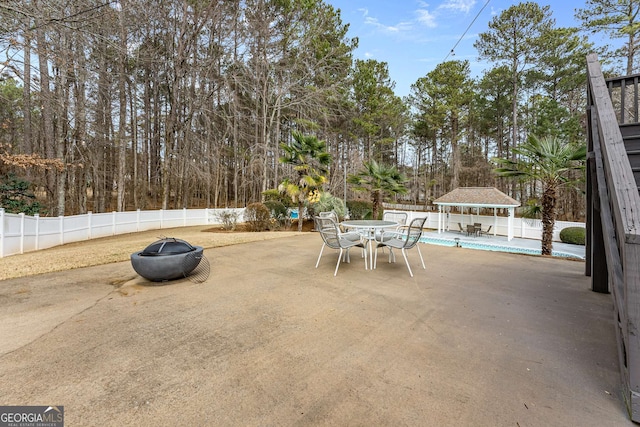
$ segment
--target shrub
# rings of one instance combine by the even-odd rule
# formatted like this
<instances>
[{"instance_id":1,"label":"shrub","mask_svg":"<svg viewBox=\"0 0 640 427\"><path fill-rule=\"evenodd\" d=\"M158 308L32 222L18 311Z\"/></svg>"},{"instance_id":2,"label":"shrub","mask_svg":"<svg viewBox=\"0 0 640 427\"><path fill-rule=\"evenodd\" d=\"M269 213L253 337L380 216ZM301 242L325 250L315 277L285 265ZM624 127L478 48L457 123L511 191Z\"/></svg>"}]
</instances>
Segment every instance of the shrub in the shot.
<instances>
[{"instance_id":1,"label":"shrub","mask_svg":"<svg viewBox=\"0 0 640 427\"><path fill-rule=\"evenodd\" d=\"M321 192L318 201L309 205L311 215L315 216L322 212L334 211L338 216L340 218L344 218L346 213L345 210L345 206L343 200L335 196L328 192Z\"/></svg>"},{"instance_id":2,"label":"shrub","mask_svg":"<svg viewBox=\"0 0 640 427\"><path fill-rule=\"evenodd\" d=\"M277 200L268 200L263 203L269 210L270 214L272 218L279 219L287 216L287 207L281 202Z\"/></svg>"},{"instance_id":3,"label":"shrub","mask_svg":"<svg viewBox=\"0 0 640 427\"><path fill-rule=\"evenodd\" d=\"M560 235L560 240L565 243L580 245L585 245L586 237L586 232L585 228L581 227L568 227L561 230Z\"/></svg>"},{"instance_id":4,"label":"shrub","mask_svg":"<svg viewBox=\"0 0 640 427\"><path fill-rule=\"evenodd\" d=\"M273 201L282 203L286 207L290 207L297 206L290 197L283 193L281 193L276 189L270 189L272 190L267 190L262 193L264 197L265 203Z\"/></svg>"},{"instance_id":5,"label":"shrub","mask_svg":"<svg viewBox=\"0 0 640 427\"><path fill-rule=\"evenodd\" d=\"M240 212L236 210L224 210L215 212L214 217L218 222L222 224L224 230L228 230L232 231L236 229L238 220L240 215Z\"/></svg>"},{"instance_id":6,"label":"shrub","mask_svg":"<svg viewBox=\"0 0 640 427\"><path fill-rule=\"evenodd\" d=\"M249 204L245 209L245 214L244 212L245 220L248 225L248 229L251 231L265 231L269 227L270 223L271 214L269 208L265 204L257 202Z\"/></svg>"},{"instance_id":7,"label":"shrub","mask_svg":"<svg viewBox=\"0 0 640 427\"><path fill-rule=\"evenodd\" d=\"M13 174L8 174L0 179L0 207L3 207L7 213L23 213L27 215L41 214L46 212L40 204L31 190L32 184L29 182L20 178Z\"/></svg>"},{"instance_id":8,"label":"shrub","mask_svg":"<svg viewBox=\"0 0 640 427\"><path fill-rule=\"evenodd\" d=\"M268 200L263 203L269 209L271 220L271 224L270 229L278 229L284 227L289 227L291 222L289 217L287 208L284 204L279 201L275 200Z\"/></svg>"},{"instance_id":9,"label":"shrub","mask_svg":"<svg viewBox=\"0 0 640 427\"><path fill-rule=\"evenodd\" d=\"M351 200L347 202L347 206L349 213L350 219L358 220L365 219L371 219L373 207L371 201L359 200Z\"/></svg>"}]
</instances>

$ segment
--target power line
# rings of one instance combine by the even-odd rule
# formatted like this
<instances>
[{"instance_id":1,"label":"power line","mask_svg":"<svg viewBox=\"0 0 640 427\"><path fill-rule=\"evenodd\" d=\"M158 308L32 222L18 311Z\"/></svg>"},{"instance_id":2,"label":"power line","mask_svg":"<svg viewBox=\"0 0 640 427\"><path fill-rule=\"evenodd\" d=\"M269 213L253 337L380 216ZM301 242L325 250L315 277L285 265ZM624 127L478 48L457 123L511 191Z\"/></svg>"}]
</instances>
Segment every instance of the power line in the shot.
<instances>
[{"instance_id":1,"label":"power line","mask_svg":"<svg viewBox=\"0 0 640 427\"><path fill-rule=\"evenodd\" d=\"M487 0L483 6L476 15L472 21L466 29L462 35L455 44L451 50L446 56L442 62L445 62L449 56L454 54L455 49L471 27L486 7L489 4L490 0Z\"/></svg>"}]
</instances>

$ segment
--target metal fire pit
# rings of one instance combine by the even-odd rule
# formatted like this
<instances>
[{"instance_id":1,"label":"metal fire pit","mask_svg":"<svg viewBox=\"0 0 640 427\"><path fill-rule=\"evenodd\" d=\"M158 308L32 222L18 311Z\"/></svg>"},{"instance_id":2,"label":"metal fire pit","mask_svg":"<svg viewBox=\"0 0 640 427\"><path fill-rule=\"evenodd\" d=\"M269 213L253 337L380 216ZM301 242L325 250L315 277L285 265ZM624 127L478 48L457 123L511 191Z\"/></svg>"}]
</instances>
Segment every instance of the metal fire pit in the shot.
<instances>
[{"instance_id":1,"label":"metal fire pit","mask_svg":"<svg viewBox=\"0 0 640 427\"><path fill-rule=\"evenodd\" d=\"M199 264L203 257L203 248L199 246L193 246L186 241L174 238L164 238L153 243L140 252L136 252L131 255L131 262L134 269L139 275L151 281L164 281L187 277Z\"/></svg>"}]
</instances>

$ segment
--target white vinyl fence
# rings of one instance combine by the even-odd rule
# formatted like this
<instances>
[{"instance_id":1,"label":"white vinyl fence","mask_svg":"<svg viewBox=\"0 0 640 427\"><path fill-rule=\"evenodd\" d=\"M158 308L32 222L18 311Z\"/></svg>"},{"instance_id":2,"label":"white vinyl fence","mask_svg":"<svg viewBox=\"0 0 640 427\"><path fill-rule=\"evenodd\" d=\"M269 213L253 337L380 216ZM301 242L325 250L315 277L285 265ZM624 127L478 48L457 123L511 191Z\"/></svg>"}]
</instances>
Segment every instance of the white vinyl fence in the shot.
<instances>
[{"instance_id":1,"label":"white vinyl fence","mask_svg":"<svg viewBox=\"0 0 640 427\"><path fill-rule=\"evenodd\" d=\"M68 243L115 235L149 230L212 224L219 224L218 214L223 212L234 211L238 213L239 222L243 222L244 208L214 209L144 210L94 214L90 212L82 215L51 217L30 216L23 214L13 214L5 213L4 209L0 208L0 258L11 255L43 249Z\"/></svg>"},{"instance_id":2,"label":"white vinyl fence","mask_svg":"<svg viewBox=\"0 0 640 427\"><path fill-rule=\"evenodd\" d=\"M128 233L157 229L214 224L221 224L218 215L223 212L234 211L238 212L238 222L244 222L244 208L214 209L142 210L93 214L53 217L28 216L24 214L8 214L0 207L0 258L11 255L48 248L74 242ZM507 217L449 214L448 223L451 230L458 230L457 223L467 224L477 222L482 223L485 230L491 224L497 235L507 235ZM541 221L513 217L514 229L514 237L540 240L542 231ZM428 216L424 228L438 229L438 212L406 211L410 220L414 218ZM566 227L585 227L585 223L556 221L554 240L559 241L559 232Z\"/></svg>"},{"instance_id":3,"label":"white vinyl fence","mask_svg":"<svg viewBox=\"0 0 640 427\"><path fill-rule=\"evenodd\" d=\"M493 234L495 228L496 235L508 236L508 217L497 216L466 214L443 213L445 216L445 226L451 231L459 231L458 222L466 228L466 224L481 223L482 228L486 230L488 226L492 226L490 234ZM512 218L514 237L530 239L541 240L542 236L542 223L540 219ZM407 212L409 222L414 218L427 216L427 220L424 227L431 229L438 229L438 212L432 212L390 210L392 211ZM569 227L578 227L585 228L585 223L580 222L556 221L553 236L553 241L560 241L559 235L562 229ZM385 212L390 211L385 208Z\"/></svg>"}]
</instances>

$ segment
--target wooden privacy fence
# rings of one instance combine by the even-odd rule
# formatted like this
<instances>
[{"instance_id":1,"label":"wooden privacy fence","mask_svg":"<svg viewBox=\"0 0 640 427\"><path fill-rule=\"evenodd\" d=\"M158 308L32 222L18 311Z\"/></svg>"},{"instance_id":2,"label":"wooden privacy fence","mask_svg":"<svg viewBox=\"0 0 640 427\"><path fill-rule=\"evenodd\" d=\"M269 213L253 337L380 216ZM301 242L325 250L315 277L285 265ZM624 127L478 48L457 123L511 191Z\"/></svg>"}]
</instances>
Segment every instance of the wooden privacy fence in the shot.
<instances>
[{"instance_id":1,"label":"wooden privacy fence","mask_svg":"<svg viewBox=\"0 0 640 427\"><path fill-rule=\"evenodd\" d=\"M588 91L587 122L588 129L587 186L587 223L586 274L592 278L592 290L599 292L611 292L614 306L614 317L624 397L632 420L640 423L640 196L629 157L636 155L634 147L640 139L640 123L633 125L625 123L625 112L633 112L632 117L638 122L638 76L610 80L608 85L603 76L600 65L595 54L587 55ZM618 118L612 102L612 95L616 104L620 105ZM616 87L622 87L618 96L612 90ZM625 129L625 138L621 130L623 125Z\"/></svg>"}]
</instances>

